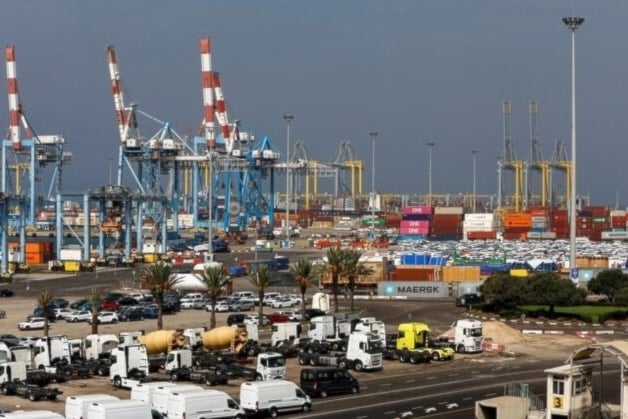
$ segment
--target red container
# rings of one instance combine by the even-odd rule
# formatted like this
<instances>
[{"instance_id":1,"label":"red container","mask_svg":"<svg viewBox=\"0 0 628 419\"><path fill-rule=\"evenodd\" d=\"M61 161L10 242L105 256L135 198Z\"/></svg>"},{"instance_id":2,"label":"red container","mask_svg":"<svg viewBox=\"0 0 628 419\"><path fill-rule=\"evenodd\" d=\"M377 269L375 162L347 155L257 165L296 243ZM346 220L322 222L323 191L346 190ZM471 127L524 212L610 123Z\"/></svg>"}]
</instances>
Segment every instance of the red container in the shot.
<instances>
[{"instance_id":1,"label":"red container","mask_svg":"<svg viewBox=\"0 0 628 419\"><path fill-rule=\"evenodd\" d=\"M428 214L428 215L433 213L433 208L430 206L407 206L402 209L403 214Z\"/></svg>"},{"instance_id":2,"label":"red container","mask_svg":"<svg viewBox=\"0 0 628 419\"><path fill-rule=\"evenodd\" d=\"M399 230L400 230L400 234L405 235L428 235L430 231L428 227L405 227L401 226Z\"/></svg>"},{"instance_id":3,"label":"red container","mask_svg":"<svg viewBox=\"0 0 628 419\"><path fill-rule=\"evenodd\" d=\"M429 228L430 222L426 220L412 220L410 221L406 220L402 220L400 223L400 227L403 228Z\"/></svg>"},{"instance_id":4,"label":"red container","mask_svg":"<svg viewBox=\"0 0 628 419\"><path fill-rule=\"evenodd\" d=\"M494 231L471 231L467 232L467 239L470 240L491 240L496 238L496 232Z\"/></svg>"}]
</instances>

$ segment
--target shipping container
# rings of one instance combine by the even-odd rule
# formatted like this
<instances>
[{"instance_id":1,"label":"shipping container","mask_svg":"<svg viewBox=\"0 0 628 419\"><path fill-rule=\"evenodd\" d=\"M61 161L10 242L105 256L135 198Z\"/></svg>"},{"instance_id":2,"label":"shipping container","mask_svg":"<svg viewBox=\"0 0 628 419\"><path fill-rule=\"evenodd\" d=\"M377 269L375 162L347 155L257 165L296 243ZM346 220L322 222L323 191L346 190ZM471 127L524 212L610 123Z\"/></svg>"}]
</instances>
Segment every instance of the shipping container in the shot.
<instances>
[{"instance_id":1,"label":"shipping container","mask_svg":"<svg viewBox=\"0 0 628 419\"><path fill-rule=\"evenodd\" d=\"M424 220L428 221L432 219L432 214L403 214L402 216L402 220Z\"/></svg>"},{"instance_id":2,"label":"shipping container","mask_svg":"<svg viewBox=\"0 0 628 419\"><path fill-rule=\"evenodd\" d=\"M468 231L467 230L466 235L467 240L492 240L496 239L496 232L494 231Z\"/></svg>"},{"instance_id":3,"label":"shipping container","mask_svg":"<svg viewBox=\"0 0 628 419\"><path fill-rule=\"evenodd\" d=\"M492 213L467 213L465 214L464 215L464 220L467 221L479 221L492 222L495 218L494 214Z\"/></svg>"},{"instance_id":4,"label":"shipping container","mask_svg":"<svg viewBox=\"0 0 628 419\"><path fill-rule=\"evenodd\" d=\"M390 279L394 281L440 281L440 267L417 267L405 265L399 265L391 272Z\"/></svg>"},{"instance_id":5,"label":"shipping container","mask_svg":"<svg viewBox=\"0 0 628 419\"><path fill-rule=\"evenodd\" d=\"M431 206L407 206L402 209L403 214L421 214L426 215L424 214L430 215L434 212Z\"/></svg>"},{"instance_id":6,"label":"shipping container","mask_svg":"<svg viewBox=\"0 0 628 419\"><path fill-rule=\"evenodd\" d=\"M530 228L532 221L531 214L524 212L516 212L512 213L505 213L503 216L503 224L505 228L512 227L521 227Z\"/></svg>"},{"instance_id":7,"label":"shipping container","mask_svg":"<svg viewBox=\"0 0 628 419\"><path fill-rule=\"evenodd\" d=\"M434 215L458 215L462 216L464 213L464 208L462 207L435 207L434 210Z\"/></svg>"},{"instance_id":8,"label":"shipping container","mask_svg":"<svg viewBox=\"0 0 628 419\"><path fill-rule=\"evenodd\" d=\"M441 280L447 282L475 281L479 281L481 277L480 268L479 266L443 266L441 273Z\"/></svg>"},{"instance_id":9,"label":"shipping container","mask_svg":"<svg viewBox=\"0 0 628 419\"><path fill-rule=\"evenodd\" d=\"M429 227L408 227L400 226L399 230L400 234L405 235L425 235L429 234L430 230Z\"/></svg>"},{"instance_id":10,"label":"shipping container","mask_svg":"<svg viewBox=\"0 0 628 419\"><path fill-rule=\"evenodd\" d=\"M430 222L427 220L402 220L400 223L400 227L403 228L429 228Z\"/></svg>"}]
</instances>

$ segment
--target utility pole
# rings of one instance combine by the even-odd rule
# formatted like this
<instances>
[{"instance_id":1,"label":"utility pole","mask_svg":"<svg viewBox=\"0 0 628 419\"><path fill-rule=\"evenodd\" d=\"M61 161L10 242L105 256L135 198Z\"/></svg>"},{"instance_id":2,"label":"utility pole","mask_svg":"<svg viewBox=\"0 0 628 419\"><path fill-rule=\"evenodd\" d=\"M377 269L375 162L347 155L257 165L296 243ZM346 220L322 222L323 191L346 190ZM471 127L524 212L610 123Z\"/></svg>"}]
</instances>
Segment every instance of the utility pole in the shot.
<instances>
[{"instance_id":1,"label":"utility pole","mask_svg":"<svg viewBox=\"0 0 628 419\"><path fill-rule=\"evenodd\" d=\"M290 167L290 124L294 117L293 115L286 115L288 114L282 116L286 122L286 218L284 227L285 235L284 247L289 248L290 246L290 238L289 220L290 190L290 178L291 174Z\"/></svg>"}]
</instances>

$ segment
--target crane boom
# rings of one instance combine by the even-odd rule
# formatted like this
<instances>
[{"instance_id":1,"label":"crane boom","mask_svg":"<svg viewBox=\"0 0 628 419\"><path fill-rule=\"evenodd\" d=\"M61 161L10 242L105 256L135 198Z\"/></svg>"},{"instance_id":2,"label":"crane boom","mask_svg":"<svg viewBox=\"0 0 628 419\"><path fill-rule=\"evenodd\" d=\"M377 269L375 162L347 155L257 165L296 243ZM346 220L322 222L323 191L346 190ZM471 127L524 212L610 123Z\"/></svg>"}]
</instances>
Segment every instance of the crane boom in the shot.
<instances>
[{"instance_id":1,"label":"crane boom","mask_svg":"<svg viewBox=\"0 0 628 419\"><path fill-rule=\"evenodd\" d=\"M218 72L213 72L213 85L216 98L216 114L221 130L222 135L225 141L225 146L227 154L231 154L233 147L233 140L231 136L229 123L226 109L226 105L222 88L220 76Z\"/></svg>"},{"instance_id":2,"label":"crane boom","mask_svg":"<svg viewBox=\"0 0 628 419\"><path fill-rule=\"evenodd\" d=\"M112 92L114 103L115 112L121 143L126 145L125 115L124 98L120 82L120 76L114 45L107 45L106 49Z\"/></svg>"},{"instance_id":3,"label":"crane boom","mask_svg":"<svg viewBox=\"0 0 628 419\"><path fill-rule=\"evenodd\" d=\"M8 45L5 50L7 85L9 108L9 138L11 142L13 150L17 151L21 150L20 121L22 112L18 89L17 75L15 55L15 49L13 45Z\"/></svg>"},{"instance_id":4,"label":"crane boom","mask_svg":"<svg viewBox=\"0 0 628 419\"><path fill-rule=\"evenodd\" d=\"M215 129L214 116L214 98L213 81L211 61L211 45L209 37L202 37L200 41L201 63L201 70L203 94L204 134L205 132L206 144L208 148L215 148L216 143L214 129Z\"/></svg>"}]
</instances>

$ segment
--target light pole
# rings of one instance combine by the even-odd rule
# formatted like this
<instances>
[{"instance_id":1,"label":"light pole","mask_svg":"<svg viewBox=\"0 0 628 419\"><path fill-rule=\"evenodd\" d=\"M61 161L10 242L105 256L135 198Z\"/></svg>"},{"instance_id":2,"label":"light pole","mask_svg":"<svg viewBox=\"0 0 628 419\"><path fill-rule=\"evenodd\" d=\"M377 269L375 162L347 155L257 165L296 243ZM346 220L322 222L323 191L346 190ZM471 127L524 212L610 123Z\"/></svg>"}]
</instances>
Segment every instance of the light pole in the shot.
<instances>
[{"instance_id":1,"label":"light pole","mask_svg":"<svg viewBox=\"0 0 628 419\"><path fill-rule=\"evenodd\" d=\"M432 206L432 149L435 144L435 142L427 142L428 150L428 206Z\"/></svg>"},{"instance_id":2,"label":"light pole","mask_svg":"<svg viewBox=\"0 0 628 419\"><path fill-rule=\"evenodd\" d=\"M371 188L371 200L370 204L371 208L371 227L370 236L371 240L375 240L375 228L374 230L375 222L375 203L376 199L375 186L375 140L378 134L375 130L369 133L371 138L372 146L372 165Z\"/></svg>"},{"instance_id":3,"label":"light pole","mask_svg":"<svg viewBox=\"0 0 628 419\"><path fill-rule=\"evenodd\" d=\"M572 34L571 41L571 164L572 168L571 172L570 205L570 256L569 260L570 266L570 276L572 281L576 282L578 278L578 273L576 269L576 192L576 100L575 81L576 77L575 72L575 32L584 21L584 18L578 17L565 17L562 22L570 29Z\"/></svg>"},{"instance_id":4,"label":"light pole","mask_svg":"<svg viewBox=\"0 0 628 419\"><path fill-rule=\"evenodd\" d=\"M290 246L289 215L290 184L290 175L291 173L289 163L290 165L290 126L291 122L295 117L292 115L283 115L283 117L286 122L286 218L284 228L285 232L285 236L284 247L289 248Z\"/></svg>"},{"instance_id":5,"label":"light pole","mask_svg":"<svg viewBox=\"0 0 628 419\"><path fill-rule=\"evenodd\" d=\"M473 150L471 151L473 158L473 186L472 190L473 198L472 207L473 205L473 211L476 212L476 207L477 209L476 202L476 174L477 158L478 150Z\"/></svg>"}]
</instances>

